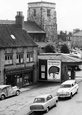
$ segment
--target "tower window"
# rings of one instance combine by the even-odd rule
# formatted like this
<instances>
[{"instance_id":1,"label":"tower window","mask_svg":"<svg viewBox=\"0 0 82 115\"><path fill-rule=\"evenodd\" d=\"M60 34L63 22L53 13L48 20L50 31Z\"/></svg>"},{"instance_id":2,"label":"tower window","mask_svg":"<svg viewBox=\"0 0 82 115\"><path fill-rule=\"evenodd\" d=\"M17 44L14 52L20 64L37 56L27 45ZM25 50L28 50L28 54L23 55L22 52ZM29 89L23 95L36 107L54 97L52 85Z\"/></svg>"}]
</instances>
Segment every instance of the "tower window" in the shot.
<instances>
[{"instance_id":1,"label":"tower window","mask_svg":"<svg viewBox=\"0 0 82 115\"><path fill-rule=\"evenodd\" d=\"M50 16L50 9L47 9L47 16Z\"/></svg>"},{"instance_id":2,"label":"tower window","mask_svg":"<svg viewBox=\"0 0 82 115\"><path fill-rule=\"evenodd\" d=\"M36 16L36 9L34 9L34 16Z\"/></svg>"}]
</instances>

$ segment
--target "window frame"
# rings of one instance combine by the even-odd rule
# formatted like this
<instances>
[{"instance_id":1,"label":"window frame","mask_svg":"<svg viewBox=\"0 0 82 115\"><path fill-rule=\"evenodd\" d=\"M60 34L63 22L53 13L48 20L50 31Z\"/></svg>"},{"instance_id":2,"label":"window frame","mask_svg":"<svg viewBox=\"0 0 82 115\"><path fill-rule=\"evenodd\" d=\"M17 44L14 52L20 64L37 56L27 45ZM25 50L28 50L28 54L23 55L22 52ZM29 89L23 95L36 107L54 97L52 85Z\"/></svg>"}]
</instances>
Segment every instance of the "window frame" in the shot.
<instances>
[{"instance_id":1,"label":"window frame","mask_svg":"<svg viewBox=\"0 0 82 115\"><path fill-rule=\"evenodd\" d=\"M47 16L50 17L51 15L51 10L49 9L47 9Z\"/></svg>"},{"instance_id":2,"label":"window frame","mask_svg":"<svg viewBox=\"0 0 82 115\"><path fill-rule=\"evenodd\" d=\"M24 54L22 53L17 53L16 56L16 64L19 64L24 63Z\"/></svg>"},{"instance_id":3,"label":"window frame","mask_svg":"<svg viewBox=\"0 0 82 115\"><path fill-rule=\"evenodd\" d=\"M34 18L36 15L36 9L34 9L33 12Z\"/></svg>"},{"instance_id":4,"label":"window frame","mask_svg":"<svg viewBox=\"0 0 82 115\"><path fill-rule=\"evenodd\" d=\"M27 63L32 62L34 61L33 54L33 52L27 52L28 58L26 60L28 59L28 61L26 61Z\"/></svg>"},{"instance_id":5,"label":"window frame","mask_svg":"<svg viewBox=\"0 0 82 115\"><path fill-rule=\"evenodd\" d=\"M12 65L13 63L13 54L9 53L7 54L5 54L5 65Z\"/></svg>"}]
</instances>

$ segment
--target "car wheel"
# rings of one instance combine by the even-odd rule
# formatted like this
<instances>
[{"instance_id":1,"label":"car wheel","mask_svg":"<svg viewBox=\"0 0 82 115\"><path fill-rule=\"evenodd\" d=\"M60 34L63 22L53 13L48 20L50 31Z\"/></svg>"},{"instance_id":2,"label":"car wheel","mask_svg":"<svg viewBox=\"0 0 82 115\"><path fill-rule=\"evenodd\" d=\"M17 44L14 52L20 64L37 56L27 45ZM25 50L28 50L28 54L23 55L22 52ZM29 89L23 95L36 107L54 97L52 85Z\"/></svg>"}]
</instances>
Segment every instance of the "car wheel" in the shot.
<instances>
[{"instance_id":1,"label":"car wheel","mask_svg":"<svg viewBox=\"0 0 82 115\"><path fill-rule=\"evenodd\" d=\"M70 95L70 100L72 97L72 92Z\"/></svg>"},{"instance_id":2,"label":"car wheel","mask_svg":"<svg viewBox=\"0 0 82 115\"><path fill-rule=\"evenodd\" d=\"M20 91L16 91L16 94L17 96L20 95Z\"/></svg>"},{"instance_id":3,"label":"car wheel","mask_svg":"<svg viewBox=\"0 0 82 115\"><path fill-rule=\"evenodd\" d=\"M55 107L57 107L58 101L59 100L56 100Z\"/></svg>"},{"instance_id":4,"label":"car wheel","mask_svg":"<svg viewBox=\"0 0 82 115\"><path fill-rule=\"evenodd\" d=\"M78 92L78 88L76 91L76 95Z\"/></svg>"},{"instance_id":5,"label":"car wheel","mask_svg":"<svg viewBox=\"0 0 82 115\"><path fill-rule=\"evenodd\" d=\"M49 107L47 107L46 111L48 114L49 108Z\"/></svg>"},{"instance_id":6,"label":"car wheel","mask_svg":"<svg viewBox=\"0 0 82 115\"><path fill-rule=\"evenodd\" d=\"M58 101L56 101L54 105L54 107L58 107L57 106Z\"/></svg>"},{"instance_id":7,"label":"car wheel","mask_svg":"<svg viewBox=\"0 0 82 115\"><path fill-rule=\"evenodd\" d=\"M5 95L1 95L1 100L4 100L5 99Z\"/></svg>"}]
</instances>

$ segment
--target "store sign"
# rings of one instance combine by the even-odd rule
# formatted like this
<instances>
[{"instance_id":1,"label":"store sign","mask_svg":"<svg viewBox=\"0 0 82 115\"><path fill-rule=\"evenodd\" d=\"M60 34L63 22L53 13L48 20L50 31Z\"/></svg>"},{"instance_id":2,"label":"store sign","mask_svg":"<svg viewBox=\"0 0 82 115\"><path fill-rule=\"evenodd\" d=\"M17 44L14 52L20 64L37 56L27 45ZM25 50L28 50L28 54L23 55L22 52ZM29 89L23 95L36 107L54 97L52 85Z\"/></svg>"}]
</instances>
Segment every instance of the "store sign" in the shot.
<instances>
[{"instance_id":1,"label":"store sign","mask_svg":"<svg viewBox=\"0 0 82 115\"><path fill-rule=\"evenodd\" d=\"M51 80L60 80L61 78L61 61L57 60L49 60L47 61L48 65L47 63L48 69L48 73L47 71L48 75L48 78L46 79Z\"/></svg>"}]
</instances>

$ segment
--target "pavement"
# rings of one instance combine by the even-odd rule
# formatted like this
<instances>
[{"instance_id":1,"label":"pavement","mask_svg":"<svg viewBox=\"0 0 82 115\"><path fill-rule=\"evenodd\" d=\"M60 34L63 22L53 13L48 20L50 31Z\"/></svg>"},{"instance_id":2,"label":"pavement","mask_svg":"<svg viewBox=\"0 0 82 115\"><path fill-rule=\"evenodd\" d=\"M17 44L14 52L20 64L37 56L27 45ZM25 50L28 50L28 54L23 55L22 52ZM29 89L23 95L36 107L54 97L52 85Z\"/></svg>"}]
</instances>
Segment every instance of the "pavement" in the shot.
<instances>
[{"instance_id":1,"label":"pavement","mask_svg":"<svg viewBox=\"0 0 82 115\"><path fill-rule=\"evenodd\" d=\"M24 88L20 88L21 93L28 91L32 90L30 89L38 88L44 86L42 87L46 87L52 84L53 86L54 83L53 82L47 83L49 82L42 83L44 82L38 82L38 83L30 85ZM77 83L80 83L82 81L82 77L77 77L76 79ZM59 85L62 83L55 83L56 89L58 85L59 88Z\"/></svg>"}]
</instances>

